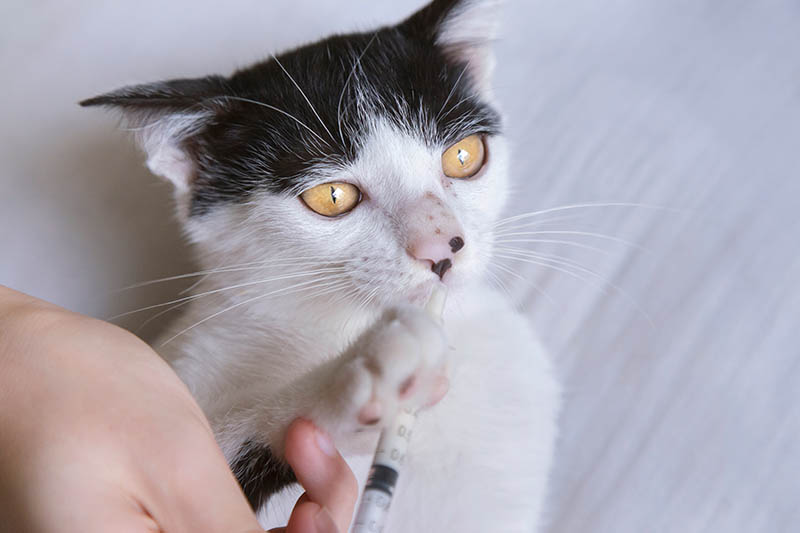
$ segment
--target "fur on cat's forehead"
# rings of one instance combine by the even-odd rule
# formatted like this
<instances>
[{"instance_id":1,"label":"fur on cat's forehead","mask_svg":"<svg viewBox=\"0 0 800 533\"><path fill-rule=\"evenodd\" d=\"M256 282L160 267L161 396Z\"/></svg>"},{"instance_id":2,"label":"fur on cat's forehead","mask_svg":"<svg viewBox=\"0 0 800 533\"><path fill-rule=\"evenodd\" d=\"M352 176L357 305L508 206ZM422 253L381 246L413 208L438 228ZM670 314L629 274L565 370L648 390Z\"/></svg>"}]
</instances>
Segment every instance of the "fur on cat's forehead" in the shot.
<instances>
[{"instance_id":1,"label":"fur on cat's forehead","mask_svg":"<svg viewBox=\"0 0 800 533\"><path fill-rule=\"evenodd\" d=\"M370 32L336 36L283 53L227 77L215 76L191 80L176 80L126 88L84 103L119 106L138 127L140 141L148 154L148 167L169 179L188 196L189 213L200 216L217 204L245 201L256 191L295 195L320 177L318 172L353 164L375 125L386 123L432 148L441 148L474 133L498 134L500 118L489 102L488 82L492 63L489 45L494 29L496 0L436 0L402 23Z\"/></svg>"}]
</instances>

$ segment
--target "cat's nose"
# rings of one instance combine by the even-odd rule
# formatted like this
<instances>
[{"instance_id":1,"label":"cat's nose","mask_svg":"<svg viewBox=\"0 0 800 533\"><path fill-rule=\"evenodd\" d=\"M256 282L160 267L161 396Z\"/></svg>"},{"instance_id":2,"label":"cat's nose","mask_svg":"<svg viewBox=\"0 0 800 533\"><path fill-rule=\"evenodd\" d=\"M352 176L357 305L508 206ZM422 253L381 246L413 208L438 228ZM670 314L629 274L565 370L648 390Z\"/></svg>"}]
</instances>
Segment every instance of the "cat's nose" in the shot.
<instances>
[{"instance_id":1,"label":"cat's nose","mask_svg":"<svg viewBox=\"0 0 800 533\"><path fill-rule=\"evenodd\" d=\"M422 238L411 244L409 251L413 257L423 262L430 263L432 271L442 279L447 271L452 267L455 254L464 247L464 241L462 236L449 237L435 234Z\"/></svg>"},{"instance_id":2,"label":"cat's nose","mask_svg":"<svg viewBox=\"0 0 800 533\"><path fill-rule=\"evenodd\" d=\"M465 247L464 231L453 213L443 200L430 193L425 195L406 207L403 218L407 235L407 250L410 256L423 263L441 279L454 266L456 254Z\"/></svg>"}]
</instances>

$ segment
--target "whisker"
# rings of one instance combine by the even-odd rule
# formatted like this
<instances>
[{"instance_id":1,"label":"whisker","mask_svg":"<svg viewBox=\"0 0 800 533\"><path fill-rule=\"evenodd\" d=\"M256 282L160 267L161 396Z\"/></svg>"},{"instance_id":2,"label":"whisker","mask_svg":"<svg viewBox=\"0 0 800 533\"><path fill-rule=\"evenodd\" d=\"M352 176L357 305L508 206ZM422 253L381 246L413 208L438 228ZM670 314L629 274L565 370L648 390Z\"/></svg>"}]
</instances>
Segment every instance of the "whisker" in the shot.
<instances>
[{"instance_id":1,"label":"whisker","mask_svg":"<svg viewBox=\"0 0 800 533\"><path fill-rule=\"evenodd\" d=\"M355 308L350 314L346 321L344 322L343 329L347 329L353 320L361 310L363 308L367 305L377 293L380 287L381 286L377 285L364 295L362 291L362 297L359 301Z\"/></svg>"},{"instance_id":2,"label":"whisker","mask_svg":"<svg viewBox=\"0 0 800 533\"><path fill-rule=\"evenodd\" d=\"M257 270L268 267L277 267L275 266L287 267L307 264L305 260L318 259L315 257L309 257L307 258L274 258L269 260L252 262L225 266L217 268L161 278L141 282L118 289L114 291L115 293L143 287L150 285L172 281L196 277L204 277L212 274L238 272ZM351 261L349 260L335 260L327 259L327 261L336 262Z\"/></svg>"},{"instance_id":3,"label":"whisker","mask_svg":"<svg viewBox=\"0 0 800 533\"><path fill-rule=\"evenodd\" d=\"M362 59L369 49L377 37L378 32L376 31L356 60L346 80L339 98L337 106L337 120L340 139L343 146L345 143L343 136L341 114L341 105L352 77L360 65Z\"/></svg>"},{"instance_id":4,"label":"whisker","mask_svg":"<svg viewBox=\"0 0 800 533\"><path fill-rule=\"evenodd\" d=\"M137 327L137 332L144 328L148 324L159 317L170 312L186 305L190 302L185 301L160 312L149 318ZM340 289L345 287L349 284L349 280L341 280L341 286L335 287L327 292L332 292ZM318 297L327 293L324 292L322 293L313 295L308 298Z\"/></svg>"},{"instance_id":5,"label":"whisker","mask_svg":"<svg viewBox=\"0 0 800 533\"><path fill-rule=\"evenodd\" d=\"M592 237L619 243L626 245L644 252L652 253L650 250L636 243L617 237L593 232L571 231L551 231L520 232L502 235L503 239L498 239L494 242L501 243L512 243L531 242L527 239L508 239L505 237L520 236L553 235L570 235Z\"/></svg>"},{"instance_id":6,"label":"whisker","mask_svg":"<svg viewBox=\"0 0 800 533\"><path fill-rule=\"evenodd\" d=\"M436 116L436 120L438 120L455 92L462 78L470 66L469 61L467 63L463 69L458 77L446 99L439 112Z\"/></svg>"},{"instance_id":7,"label":"whisker","mask_svg":"<svg viewBox=\"0 0 800 533\"><path fill-rule=\"evenodd\" d=\"M179 292L178 296L190 293L194 290L210 276L208 275L203 275L194 282L189 286Z\"/></svg>"},{"instance_id":8,"label":"whisker","mask_svg":"<svg viewBox=\"0 0 800 533\"><path fill-rule=\"evenodd\" d=\"M139 332L143 329L149 324L160 317L165 315L184 306L188 304L192 300L187 300L167 308L167 309L159 311L159 312L148 318L139 325L136 330L135 333Z\"/></svg>"},{"instance_id":9,"label":"whisker","mask_svg":"<svg viewBox=\"0 0 800 533\"><path fill-rule=\"evenodd\" d=\"M530 280L522 276L515 271L504 265L497 263L491 263L494 267L498 268L503 271L520 279L524 283L532 287L536 291L548 300L551 304L555 305L555 301L553 299L546 291Z\"/></svg>"},{"instance_id":10,"label":"whisker","mask_svg":"<svg viewBox=\"0 0 800 533\"><path fill-rule=\"evenodd\" d=\"M678 213L682 212L680 210L668 207L648 204L636 203L617 202L615 203L594 203L574 204L546 209L517 215L497 221L493 227L499 227L518 220L539 216L550 213L571 210L591 208L614 207L624 207L650 209L668 211Z\"/></svg>"},{"instance_id":11,"label":"whisker","mask_svg":"<svg viewBox=\"0 0 800 533\"><path fill-rule=\"evenodd\" d=\"M507 287L499 276L490 270L488 267L495 266L490 263L487 267L486 274L490 282L497 288L505 293L509 297L509 301L513 300L510 292Z\"/></svg>"},{"instance_id":12,"label":"whisker","mask_svg":"<svg viewBox=\"0 0 800 533\"><path fill-rule=\"evenodd\" d=\"M366 296L360 307L356 310L359 311L369 305L369 304L377 295L379 291L380 286L375 286Z\"/></svg>"},{"instance_id":13,"label":"whisker","mask_svg":"<svg viewBox=\"0 0 800 533\"><path fill-rule=\"evenodd\" d=\"M365 308L369 306L378 294L379 293L378 288L377 286L368 296L365 302L363 307Z\"/></svg>"},{"instance_id":14,"label":"whisker","mask_svg":"<svg viewBox=\"0 0 800 533\"><path fill-rule=\"evenodd\" d=\"M185 300L173 306L159 312L149 318L137 327L136 333L140 331L150 323L160 317L184 306L194 299L185 299ZM180 292L183 293L184 291Z\"/></svg>"},{"instance_id":15,"label":"whisker","mask_svg":"<svg viewBox=\"0 0 800 533\"><path fill-rule=\"evenodd\" d=\"M321 297L334 292L337 292L346 287L350 284L350 280L346 279L342 279L328 287L323 290L304 296L304 300L308 300Z\"/></svg>"},{"instance_id":16,"label":"whisker","mask_svg":"<svg viewBox=\"0 0 800 533\"><path fill-rule=\"evenodd\" d=\"M562 240L544 239L530 239L523 241L527 243L546 244L559 244L588 250L604 254L609 254L612 252L593 246L578 242ZM496 244L505 244L505 241L496 241ZM495 249L503 249L503 247L495 247Z\"/></svg>"},{"instance_id":17,"label":"whisker","mask_svg":"<svg viewBox=\"0 0 800 533\"><path fill-rule=\"evenodd\" d=\"M548 224L562 221L579 219L586 217L589 213L578 213L578 214L550 217L546 217L542 219L527 220L523 220L513 223L509 226L503 226L499 228L496 228L496 231L514 231L541 226Z\"/></svg>"},{"instance_id":18,"label":"whisker","mask_svg":"<svg viewBox=\"0 0 800 533\"><path fill-rule=\"evenodd\" d=\"M286 69L275 55L273 53L272 57L281 69L286 75L298 90L301 94L322 126L331 138L335 143L335 139L326 125L325 125L317 111L305 93L296 81Z\"/></svg>"},{"instance_id":19,"label":"whisker","mask_svg":"<svg viewBox=\"0 0 800 533\"><path fill-rule=\"evenodd\" d=\"M169 343L178 337L208 321L213 319L227 312L246 304L274 295L284 293L292 289L322 282L335 277L335 276L318 280L313 280L304 282L256 296L235 304L213 314L205 318L182 330L162 343L162 347ZM336 280L330 283L337 283L342 280ZM291 294L298 291L288 292Z\"/></svg>"},{"instance_id":20,"label":"whisker","mask_svg":"<svg viewBox=\"0 0 800 533\"><path fill-rule=\"evenodd\" d=\"M564 273L579 280L594 286L600 290L605 294L609 292L601 285L597 285L567 269L567 267L583 272L596 278L613 289L625 299L635 309L645 318L652 327L656 327L651 317L628 292L593 270L582 266L572 261L561 258L529 252L525 253L521 252L512 253L508 252L505 254L497 254L495 257L538 265Z\"/></svg>"},{"instance_id":21,"label":"whisker","mask_svg":"<svg viewBox=\"0 0 800 533\"><path fill-rule=\"evenodd\" d=\"M462 104L467 101L473 99L475 99L475 95L470 94L463 98L449 109L443 116L439 117L439 118L443 119L445 118Z\"/></svg>"},{"instance_id":22,"label":"whisker","mask_svg":"<svg viewBox=\"0 0 800 533\"><path fill-rule=\"evenodd\" d=\"M329 305L336 305L340 302L346 301L351 297L359 292L357 287L353 286L347 291L343 292L336 298L331 301Z\"/></svg>"},{"instance_id":23,"label":"whisker","mask_svg":"<svg viewBox=\"0 0 800 533\"><path fill-rule=\"evenodd\" d=\"M609 285L613 285L610 281L595 271L590 269L575 261L561 256L541 253L529 250L509 248L503 249L503 253L525 257L531 257L548 261L572 267L589 273L599 278L605 283Z\"/></svg>"},{"instance_id":24,"label":"whisker","mask_svg":"<svg viewBox=\"0 0 800 533\"><path fill-rule=\"evenodd\" d=\"M213 97L210 100L219 99L226 99L250 103L264 107L279 113L293 120L307 130L321 142L330 147L330 144L325 140L311 128L302 121L293 115L281 109L266 103L246 98L228 95Z\"/></svg>"},{"instance_id":25,"label":"whisker","mask_svg":"<svg viewBox=\"0 0 800 533\"><path fill-rule=\"evenodd\" d=\"M105 319L105 320L110 321L141 312L159 308L179 303L186 302L222 292L245 287L277 281L330 272L338 272L345 271L346 267L330 267L325 268L275 277L263 280L253 281L249 282L196 294L162 303L148 306L135 310L119 314Z\"/></svg>"}]
</instances>

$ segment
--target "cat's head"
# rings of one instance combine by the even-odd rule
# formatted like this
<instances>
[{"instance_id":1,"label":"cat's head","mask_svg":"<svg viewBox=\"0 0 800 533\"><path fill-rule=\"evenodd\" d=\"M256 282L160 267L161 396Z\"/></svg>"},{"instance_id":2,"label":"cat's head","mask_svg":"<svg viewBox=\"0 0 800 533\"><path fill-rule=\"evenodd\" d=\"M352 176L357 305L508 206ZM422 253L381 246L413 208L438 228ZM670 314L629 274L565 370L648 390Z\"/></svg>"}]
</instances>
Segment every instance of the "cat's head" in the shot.
<instances>
[{"instance_id":1,"label":"cat's head","mask_svg":"<svg viewBox=\"0 0 800 533\"><path fill-rule=\"evenodd\" d=\"M180 217L206 268L232 267L226 277L253 282L250 294L267 293L278 285L285 293L346 294L355 302L422 301L439 279L456 288L483 275L492 246L492 227L506 198L507 150L490 87L493 64L491 45L495 35L499 0L436 0L398 25L364 33L335 36L279 55L227 77L175 80L125 88L81 103L116 107L122 111L147 154L148 167L174 184ZM284 278L257 285L268 276Z\"/></svg>"}]
</instances>

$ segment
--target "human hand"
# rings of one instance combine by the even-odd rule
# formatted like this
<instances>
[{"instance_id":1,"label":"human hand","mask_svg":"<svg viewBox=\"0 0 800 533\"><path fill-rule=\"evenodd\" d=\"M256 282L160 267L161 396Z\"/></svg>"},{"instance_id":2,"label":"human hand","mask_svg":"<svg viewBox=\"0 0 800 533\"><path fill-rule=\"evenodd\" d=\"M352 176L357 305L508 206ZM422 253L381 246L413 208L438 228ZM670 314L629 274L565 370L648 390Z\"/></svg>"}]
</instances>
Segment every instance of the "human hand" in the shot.
<instances>
[{"instance_id":1,"label":"human hand","mask_svg":"<svg viewBox=\"0 0 800 533\"><path fill-rule=\"evenodd\" d=\"M167 364L140 339L115 326L66 311L0 286L0 501L0 523L5 531L87 533L113 531L117 533L178 532L241 533L262 531L226 463L206 419L189 392ZM340 455L309 422L296 421L288 434L286 456L307 492L295 508L285 533L330 533L346 531L357 493L355 480Z\"/></svg>"},{"instance_id":2,"label":"human hand","mask_svg":"<svg viewBox=\"0 0 800 533\"><path fill-rule=\"evenodd\" d=\"M273 529L270 533L347 533L352 517L353 511L358 495L358 485L352 472L336 450L329 436L314 426L310 421L300 419L292 423L288 429L285 454L286 458L306 492L298 501L291 515L288 526L284 528Z\"/></svg>"}]
</instances>

